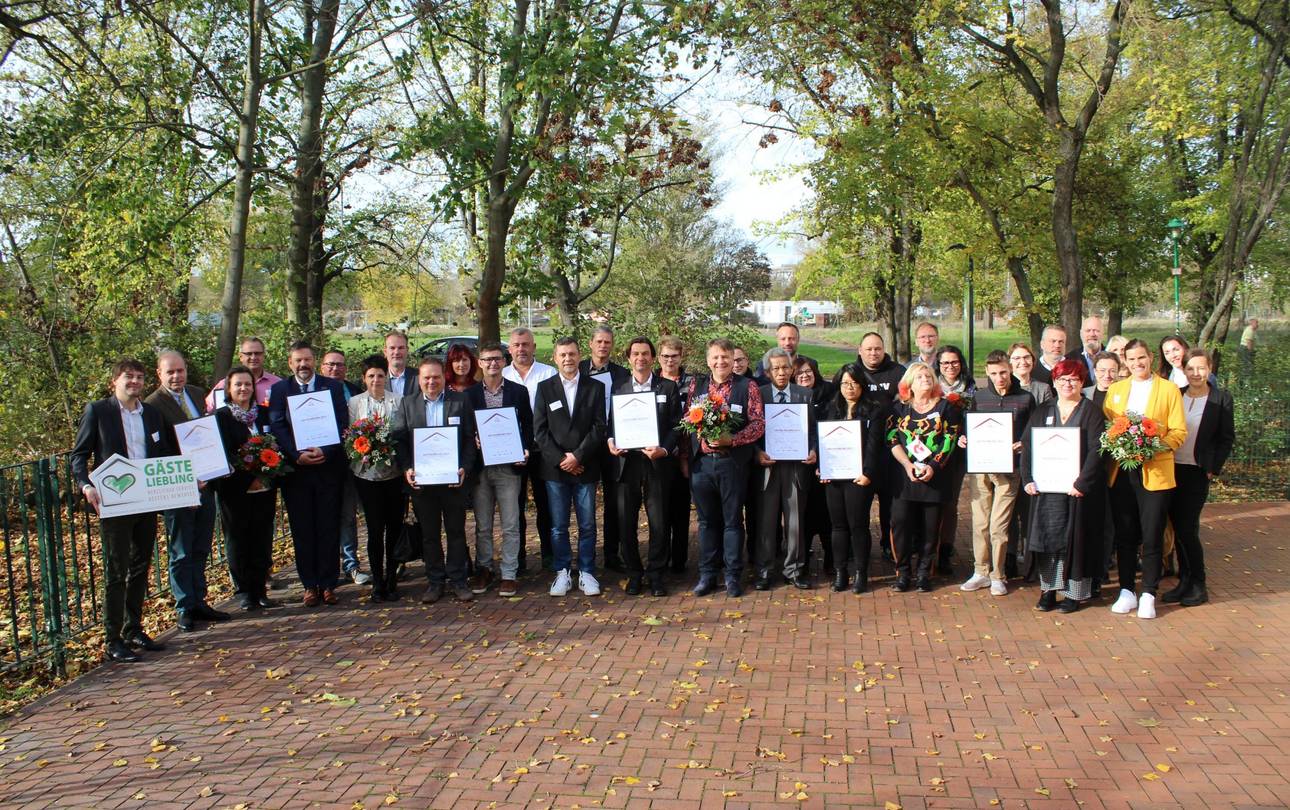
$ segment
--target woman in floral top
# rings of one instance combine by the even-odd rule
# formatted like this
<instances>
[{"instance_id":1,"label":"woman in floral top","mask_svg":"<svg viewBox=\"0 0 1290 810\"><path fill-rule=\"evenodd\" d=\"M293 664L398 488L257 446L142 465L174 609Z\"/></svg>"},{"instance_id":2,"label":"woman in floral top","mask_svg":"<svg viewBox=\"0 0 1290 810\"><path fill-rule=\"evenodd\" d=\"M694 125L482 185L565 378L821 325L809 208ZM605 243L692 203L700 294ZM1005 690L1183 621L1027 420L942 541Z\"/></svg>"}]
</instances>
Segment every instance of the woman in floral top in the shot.
<instances>
[{"instance_id":1,"label":"woman in floral top","mask_svg":"<svg viewBox=\"0 0 1290 810\"><path fill-rule=\"evenodd\" d=\"M894 590L905 592L911 589L911 569L915 548L919 553L916 582L919 592L930 592L932 567L936 554L940 513L949 498L951 486L950 464L963 426L963 413L944 398L933 370L925 363L915 362L910 364L899 385L899 393L887 421L887 443L903 474L895 481L896 493L893 503L892 525L895 544L897 579Z\"/></svg>"}]
</instances>

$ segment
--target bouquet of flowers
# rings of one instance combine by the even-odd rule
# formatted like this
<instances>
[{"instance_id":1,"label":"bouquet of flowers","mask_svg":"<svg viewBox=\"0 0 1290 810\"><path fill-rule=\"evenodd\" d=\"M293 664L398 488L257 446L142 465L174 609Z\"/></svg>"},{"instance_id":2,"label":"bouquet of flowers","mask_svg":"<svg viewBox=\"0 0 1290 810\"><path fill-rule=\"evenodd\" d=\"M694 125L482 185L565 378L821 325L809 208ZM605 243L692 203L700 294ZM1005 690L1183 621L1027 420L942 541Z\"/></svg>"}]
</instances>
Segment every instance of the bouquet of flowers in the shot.
<instances>
[{"instance_id":1,"label":"bouquet of flowers","mask_svg":"<svg viewBox=\"0 0 1290 810\"><path fill-rule=\"evenodd\" d=\"M253 473L266 488L273 479L283 477L294 469L288 465L284 455L278 447L276 439L271 433L253 434L238 450L235 461L238 471Z\"/></svg>"},{"instance_id":2,"label":"bouquet of flowers","mask_svg":"<svg viewBox=\"0 0 1290 810\"><path fill-rule=\"evenodd\" d=\"M382 465L393 464L395 455L393 444L390 437L390 426L388 421L378 414L358 419L345 431L343 439L345 452L350 460L360 462L360 469L364 471Z\"/></svg>"},{"instance_id":3,"label":"bouquet of flowers","mask_svg":"<svg viewBox=\"0 0 1290 810\"><path fill-rule=\"evenodd\" d=\"M1122 470L1137 470L1144 462L1149 461L1158 453L1168 449L1160 437L1160 426L1152 419L1131 412L1109 421L1106 429L1100 438L1100 452L1114 459Z\"/></svg>"},{"instance_id":4,"label":"bouquet of flowers","mask_svg":"<svg viewBox=\"0 0 1290 810\"><path fill-rule=\"evenodd\" d=\"M724 398L719 395L708 395L695 401L690 407L679 425L681 430L713 445L720 439L733 435L743 425L744 417L740 414L732 412Z\"/></svg>"},{"instance_id":5,"label":"bouquet of flowers","mask_svg":"<svg viewBox=\"0 0 1290 810\"><path fill-rule=\"evenodd\" d=\"M974 398L969 395L955 392L947 393L944 399L950 404L965 412L972 410L974 406Z\"/></svg>"}]
</instances>

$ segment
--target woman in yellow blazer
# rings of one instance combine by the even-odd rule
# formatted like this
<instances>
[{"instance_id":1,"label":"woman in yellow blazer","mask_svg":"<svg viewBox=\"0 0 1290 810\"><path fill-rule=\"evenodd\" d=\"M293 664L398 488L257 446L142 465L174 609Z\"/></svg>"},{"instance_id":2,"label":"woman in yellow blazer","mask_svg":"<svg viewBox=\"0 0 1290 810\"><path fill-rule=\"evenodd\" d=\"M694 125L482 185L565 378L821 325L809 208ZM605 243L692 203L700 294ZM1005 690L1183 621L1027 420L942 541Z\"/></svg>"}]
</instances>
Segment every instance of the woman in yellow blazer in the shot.
<instances>
[{"instance_id":1,"label":"woman in yellow blazer","mask_svg":"<svg viewBox=\"0 0 1290 810\"><path fill-rule=\"evenodd\" d=\"M1138 618L1155 619L1155 596L1161 576L1163 534L1171 495L1175 487L1173 451L1183 445L1187 431L1181 395L1177 386L1152 373L1152 354L1144 341L1134 339L1125 346L1125 361L1131 376L1110 385L1103 403L1104 413L1109 420L1132 412L1151 419L1161 426L1161 439L1167 448L1137 470L1123 470L1114 465L1109 478L1115 528L1120 587L1119 597L1112 607L1112 612L1123 614L1136 610ZM1135 595L1135 576L1139 545L1141 549L1143 576L1140 596Z\"/></svg>"}]
</instances>

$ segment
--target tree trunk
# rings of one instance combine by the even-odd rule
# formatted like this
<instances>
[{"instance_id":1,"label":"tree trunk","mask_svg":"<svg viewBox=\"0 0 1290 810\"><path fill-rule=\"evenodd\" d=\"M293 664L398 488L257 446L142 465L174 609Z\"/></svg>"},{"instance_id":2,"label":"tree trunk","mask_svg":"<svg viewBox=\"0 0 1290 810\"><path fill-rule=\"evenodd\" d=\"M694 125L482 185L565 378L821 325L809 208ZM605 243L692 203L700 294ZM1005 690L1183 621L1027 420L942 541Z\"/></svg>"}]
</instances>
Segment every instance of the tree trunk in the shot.
<instances>
[{"instance_id":1,"label":"tree trunk","mask_svg":"<svg viewBox=\"0 0 1290 810\"><path fill-rule=\"evenodd\" d=\"M1051 211L1054 243L1061 276L1060 322L1066 329L1068 335L1077 336L1080 330L1083 304L1083 281L1075 227L1073 223L1073 201L1077 168L1084 140L1070 130L1064 130L1061 135L1059 152L1060 160L1054 171L1054 191Z\"/></svg>"},{"instance_id":2,"label":"tree trunk","mask_svg":"<svg viewBox=\"0 0 1290 810\"><path fill-rule=\"evenodd\" d=\"M487 208L487 245L485 261L479 284L479 291L476 304L479 324L479 341L483 342L500 341L500 294L507 270L505 255L511 212L506 200L494 198Z\"/></svg>"},{"instance_id":3,"label":"tree trunk","mask_svg":"<svg viewBox=\"0 0 1290 810\"><path fill-rule=\"evenodd\" d=\"M231 364L238 337L247 235L254 175L254 156L257 134L259 109L262 89L260 64L262 44L262 32L266 13L264 0L252 0L248 22L247 62L239 124L235 180L229 231L229 249L224 287L221 303L221 320L217 349L214 361L214 381L223 378Z\"/></svg>"},{"instance_id":4,"label":"tree trunk","mask_svg":"<svg viewBox=\"0 0 1290 810\"><path fill-rule=\"evenodd\" d=\"M1109 339L1110 336L1118 335L1123 333L1124 310L1122 306L1118 306L1108 309L1107 326L1104 341Z\"/></svg>"}]
</instances>

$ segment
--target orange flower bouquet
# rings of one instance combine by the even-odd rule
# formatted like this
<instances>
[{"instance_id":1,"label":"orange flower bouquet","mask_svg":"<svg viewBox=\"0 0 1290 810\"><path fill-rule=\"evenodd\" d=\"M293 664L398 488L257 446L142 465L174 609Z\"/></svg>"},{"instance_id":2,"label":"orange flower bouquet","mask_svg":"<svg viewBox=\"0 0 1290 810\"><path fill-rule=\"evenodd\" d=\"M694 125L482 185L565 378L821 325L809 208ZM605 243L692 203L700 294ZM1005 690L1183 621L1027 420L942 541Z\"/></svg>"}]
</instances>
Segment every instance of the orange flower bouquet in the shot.
<instances>
[{"instance_id":1,"label":"orange flower bouquet","mask_svg":"<svg viewBox=\"0 0 1290 810\"><path fill-rule=\"evenodd\" d=\"M237 451L236 459L238 471L252 473L266 488L270 486L273 479L279 478L291 472L293 468L286 463L285 456L278 447L275 437L269 433L253 434Z\"/></svg>"},{"instance_id":2,"label":"orange flower bouquet","mask_svg":"<svg viewBox=\"0 0 1290 810\"><path fill-rule=\"evenodd\" d=\"M365 471L377 466L394 464L394 447L390 437L390 429L389 422L378 415L357 419L345 432L343 439L344 447L348 458L352 461L360 462L360 469Z\"/></svg>"},{"instance_id":3,"label":"orange flower bouquet","mask_svg":"<svg viewBox=\"0 0 1290 810\"><path fill-rule=\"evenodd\" d=\"M1106 429L1100 438L1100 452L1114 459L1121 469L1128 470L1138 469L1144 463L1167 448L1160 437L1160 426L1152 419L1131 412L1108 421Z\"/></svg>"},{"instance_id":4,"label":"orange flower bouquet","mask_svg":"<svg viewBox=\"0 0 1290 810\"><path fill-rule=\"evenodd\" d=\"M692 403L680 422L679 427L682 431L706 441L711 445L722 439L733 435L743 424L744 418L741 414L732 412L724 398L718 395L704 396Z\"/></svg>"}]
</instances>

